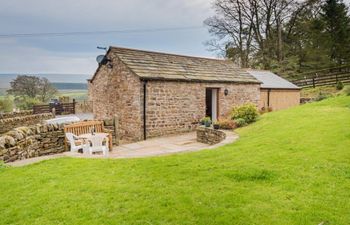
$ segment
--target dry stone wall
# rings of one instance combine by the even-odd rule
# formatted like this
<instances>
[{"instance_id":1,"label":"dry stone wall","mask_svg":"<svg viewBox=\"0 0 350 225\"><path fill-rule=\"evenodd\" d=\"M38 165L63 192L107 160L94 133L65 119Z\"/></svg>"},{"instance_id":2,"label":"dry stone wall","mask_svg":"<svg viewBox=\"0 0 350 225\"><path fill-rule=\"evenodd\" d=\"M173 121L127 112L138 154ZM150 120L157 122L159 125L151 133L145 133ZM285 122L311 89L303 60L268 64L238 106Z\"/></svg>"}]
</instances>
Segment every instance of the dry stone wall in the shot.
<instances>
[{"instance_id":1,"label":"dry stone wall","mask_svg":"<svg viewBox=\"0 0 350 225\"><path fill-rule=\"evenodd\" d=\"M198 142L207 144L211 145L219 143L225 139L226 138L226 134L221 130L216 130L212 128L209 128L201 126L199 127L198 127L196 132L197 134L197 140Z\"/></svg>"},{"instance_id":2,"label":"dry stone wall","mask_svg":"<svg viewBox=\"0 0 350 225\"><path fill-rule=\"evenodd\" d=\"M33 114L33 111L31 110L22 110L24 111L16 112L4 113L0 113L0 119L3 119L17 117L31 115Z\"/></svg>"},{"instance_id":3,"label":"dry stone wall","mask_svg":"<svg viewBox=\"0 0 350 225\"><path fill-rule=\"evenodd\" d=\"M10 117L0 119L0 134L4 133L13 129L14 128L22 126L28 126L40 123L44 120L54 118L53 114L51 113L45 113L41 114L33 114L35 115L27 114L29 115L20 114L22 116ZM18 114L14 114L14 115L18 115Z\"/></svg>"},{"instance_id":4,"label":"dry stone wall","mask_svg":"<svg viewBox=\"0 0 350 225\"><path fill-rule=\"evenodd\" d=\"M64 136L63 125L58 125L38 124L33 126L25 127L19 127L12 130L0 136L0 160L6 162L10 162L22 159L30 158L45 155L60 153L65 151L64 144Z\"/></svg>"}]
</instances>

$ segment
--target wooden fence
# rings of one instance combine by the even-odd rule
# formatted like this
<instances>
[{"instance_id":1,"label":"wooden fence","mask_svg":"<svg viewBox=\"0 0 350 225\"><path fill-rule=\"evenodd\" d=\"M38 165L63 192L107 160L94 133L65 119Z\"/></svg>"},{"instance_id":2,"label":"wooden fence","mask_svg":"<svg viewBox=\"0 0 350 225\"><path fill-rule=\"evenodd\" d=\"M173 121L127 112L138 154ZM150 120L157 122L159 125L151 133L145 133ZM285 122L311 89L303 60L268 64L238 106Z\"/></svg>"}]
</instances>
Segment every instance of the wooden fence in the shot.
<instances>
[{"instance_id":1,"label":"wooden fence","mask_svg":"<svg viewBox=\"0 0 350 225\"><path fill-rule=\"evenodd\" d=\"M340 81L345 84L350 82L350 66L348 65L346 66L338 67L334 68L330 68L316 71L308 73L302 74L303 78L294 80L292 82L298 86L303 88L321 86L325 86L334 85L339 81Z\"/></svg>"},{"instance_id":2,"label":"wooden fence","mask_svg":"<svg viewBox=\"0 0 350 225\"><path fill-rule=\"evenodd\" d=\"M33 113L36 114L45 113L49 113L54 111L56 115L69 114L75 114L75 109L76 103L74 99L72 103L62 103L52 104L38 105L34 105L33 108Z\"/></svg>"}]
</instances>

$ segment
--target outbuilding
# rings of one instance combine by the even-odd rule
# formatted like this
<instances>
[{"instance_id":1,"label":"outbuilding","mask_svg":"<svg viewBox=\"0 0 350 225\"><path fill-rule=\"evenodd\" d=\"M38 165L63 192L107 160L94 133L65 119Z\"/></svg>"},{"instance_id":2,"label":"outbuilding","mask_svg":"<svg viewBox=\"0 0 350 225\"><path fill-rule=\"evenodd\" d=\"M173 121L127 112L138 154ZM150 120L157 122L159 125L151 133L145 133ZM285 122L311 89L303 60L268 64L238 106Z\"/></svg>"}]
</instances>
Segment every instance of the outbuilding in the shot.
<instances>
[{"instance_id":1,"label":"outbuilding","mask_svg":"<svg viewBox=\"0 0 350 225\"><path fill-rule=\"evenodd\" d=\"M300 88L287 80L275 74L270 71L262 70L256 70L248 69L247 71L258 80L261 82L260 91L259 109L266 109L270 108L274 111L289 108L300 104Z\"/></svg>"},{"instance_id":2,"label":"outbuilding","mask_svg":"<svg viewBox=\"0 0 350 225\"><path fill-rule=\"evenodd\" d=\"M152 137L194 130L202 117L210 116L214 122L220 118L228 116L233 107L249 102L258 106L260 97L260 81L245 70L237 67L232 61L179 55L131 49L115 47L110 47L89 83L89 99L92 103L93 113L97 119L118 118L118 139L122 142L136 141Z\"/></svg>"}]
</instances>

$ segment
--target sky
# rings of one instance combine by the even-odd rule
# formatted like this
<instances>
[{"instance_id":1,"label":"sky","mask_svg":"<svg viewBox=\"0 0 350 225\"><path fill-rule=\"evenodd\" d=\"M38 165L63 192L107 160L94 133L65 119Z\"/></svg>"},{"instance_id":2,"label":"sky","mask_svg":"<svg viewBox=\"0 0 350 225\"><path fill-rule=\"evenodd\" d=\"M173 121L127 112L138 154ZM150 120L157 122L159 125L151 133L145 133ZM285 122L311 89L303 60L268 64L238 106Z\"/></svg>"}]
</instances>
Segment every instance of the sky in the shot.
<instances>
[{"instance_id":1,"label":"sky","mask_svg":"<svg viewBox=\"0 0 350 225\"><path fill-rule=\"evenodd\" d=\"M204 27L187 30L139 33L118 33L70 36L12 37L0 38L0 73L19 73L26 74L47 73L80 74L93 74L97 66L95 59L97 55L105 53L95 47L100 46L117 46L198 56L215 57L215 53L207 51L204 42L210 39L209 33L203 25L203 21L214 13L211 7L212 0L83 0L0 0L0 25L1 29L0 34L63 32L143 29L150 29L197 26Z\"/></svg>"}]
</instances>

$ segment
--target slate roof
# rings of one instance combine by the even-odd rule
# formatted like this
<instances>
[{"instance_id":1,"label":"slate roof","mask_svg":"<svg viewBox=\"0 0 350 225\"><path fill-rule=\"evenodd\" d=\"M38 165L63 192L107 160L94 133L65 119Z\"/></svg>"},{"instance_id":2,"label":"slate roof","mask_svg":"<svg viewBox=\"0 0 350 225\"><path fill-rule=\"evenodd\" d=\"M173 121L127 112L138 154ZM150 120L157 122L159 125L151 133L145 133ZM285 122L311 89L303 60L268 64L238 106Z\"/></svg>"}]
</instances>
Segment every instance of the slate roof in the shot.
<instances>
[{"instance_id":1,"label":"slate roof","mask_svg":"<svg viewBox=\"0 0 350 225\"><path fill-rule=\"evenodd\" d=\"M226 60L215 59L187 56L179 55L155 52L117 47L110 47L110 48L107 54L112 54L117 57L133 71L136 75L145 80L168 80L191 81L220 82L252 83L261 83L246 71L235 66L233 62Z\"/></svg>"},{"instance_id":2,"label":"slate roof","mask_svg":"<svg viewBox=\"0 0 350 225\"><path fill-rule=\"evenodd\" d=\"M299 87L290 82L275 74L270 71L261 70L257 70L247 69L248 72L258 80L262 82L261 84L261 88L281 89L300 89Z\"/></svg>"}]
</instances>

